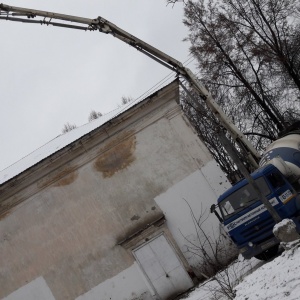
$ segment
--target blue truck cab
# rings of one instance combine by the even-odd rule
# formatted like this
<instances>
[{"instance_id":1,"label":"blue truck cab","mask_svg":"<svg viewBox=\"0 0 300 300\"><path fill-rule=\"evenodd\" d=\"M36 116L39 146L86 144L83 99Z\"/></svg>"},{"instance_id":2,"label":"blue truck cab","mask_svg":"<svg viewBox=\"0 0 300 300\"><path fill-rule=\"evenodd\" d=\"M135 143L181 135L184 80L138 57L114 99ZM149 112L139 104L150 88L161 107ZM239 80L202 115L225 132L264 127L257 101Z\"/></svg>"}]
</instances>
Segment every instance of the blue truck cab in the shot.
<instances>
[{"instance_id":1,"label":"blue truck cab","mask_svg":"<svg viewBox=\"0 0 300 300\"><path fill-rule=\"evenodd\" d=\"M261 259L268 259L276 254L278 250L279 242L273 234L273 229L275 222L252 188L248 183L246 179L243 179L228 190L218 198L218 205L221 215L219 217L229 235L238 248L241 254L247 259L254 257ZM288 218L293 220L297 227L298 232L300 232L300 198L295 188L280 171L279 169L272 164L268 164L261 167L253 173L251 175L262 192L276 210L282 219Z\"/></svg>"}]
</instances>

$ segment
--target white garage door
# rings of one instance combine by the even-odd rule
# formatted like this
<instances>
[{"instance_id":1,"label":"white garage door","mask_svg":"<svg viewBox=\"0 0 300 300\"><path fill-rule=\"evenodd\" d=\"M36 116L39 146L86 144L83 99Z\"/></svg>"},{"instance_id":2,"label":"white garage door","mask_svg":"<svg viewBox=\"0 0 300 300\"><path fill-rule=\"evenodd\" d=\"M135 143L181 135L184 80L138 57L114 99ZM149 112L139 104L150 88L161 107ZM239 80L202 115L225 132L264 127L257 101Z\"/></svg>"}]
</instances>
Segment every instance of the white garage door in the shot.
<instances>
[{"instance_id":1,"label":"white garage door","mask_svg":"<svg viewBox=\"0 0 300 300\"><path fill-rule=\"evenodd\" d=\"M140 266L149 280L151 284L161 299L167 299L187 290L193 286L193 283L173 249L166 239L164 235L160 235L147 243L136 249L133 252Z\"/></svg>"}]
</instances>

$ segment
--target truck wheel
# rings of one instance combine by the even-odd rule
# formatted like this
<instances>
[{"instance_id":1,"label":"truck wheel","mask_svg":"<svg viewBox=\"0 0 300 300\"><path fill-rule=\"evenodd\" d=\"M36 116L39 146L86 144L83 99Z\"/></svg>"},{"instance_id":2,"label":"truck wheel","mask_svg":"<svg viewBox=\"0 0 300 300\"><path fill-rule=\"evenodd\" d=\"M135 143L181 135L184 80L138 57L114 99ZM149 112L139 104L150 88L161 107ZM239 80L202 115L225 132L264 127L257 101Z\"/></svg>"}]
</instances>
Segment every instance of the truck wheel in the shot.
<instances>
[{"instance_id":1,"label":"truck wheel","mask_svg":"<svg viewBox=\"0 0 300 300\"><path fill-rule=\"evenodd\" d=\"M279 244L278 244L274 246L273 246L270 248L259 254L254 256L256 258L260 260L262 260L266 261L276 256L278 252Z\"/></svg>"}]
</instances>

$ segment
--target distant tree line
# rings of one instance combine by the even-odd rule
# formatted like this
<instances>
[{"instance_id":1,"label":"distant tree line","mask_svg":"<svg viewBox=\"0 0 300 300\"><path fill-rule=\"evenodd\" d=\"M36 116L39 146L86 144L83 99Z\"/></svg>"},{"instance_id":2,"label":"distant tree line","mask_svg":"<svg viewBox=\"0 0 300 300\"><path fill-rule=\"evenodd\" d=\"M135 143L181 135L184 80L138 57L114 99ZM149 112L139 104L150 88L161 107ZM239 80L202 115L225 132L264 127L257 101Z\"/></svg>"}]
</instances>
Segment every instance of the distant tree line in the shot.
<instances>
[{"instance_id":1,"label":"distant tree line","mask_svg":"<svg viewBox=\"0 0 300 300\"><path fill-rule=\"evenodd\" d=\"M184 24L189 28L189 34L185 39L191 43L190 51L197 62L199 71L198 76L227 115L231 117L235 124L249 139L258 151L262 152L271 141L275 140L279 132L295 121L299 120L300 108L300 27L299 23L300 11L299 1L293 0L214 0L182 1L174 0L167 3L184 2ZM222 168L234 182L237 174L235 166L227 156L214 133L215 128L220 126L216 119L193 91L189 89L182 93L182 107L194 125L199 135L206 143L210 151ZM193 105L195 99L203 104L203 110L197 111Z\"/></svg>"}]
</instances>

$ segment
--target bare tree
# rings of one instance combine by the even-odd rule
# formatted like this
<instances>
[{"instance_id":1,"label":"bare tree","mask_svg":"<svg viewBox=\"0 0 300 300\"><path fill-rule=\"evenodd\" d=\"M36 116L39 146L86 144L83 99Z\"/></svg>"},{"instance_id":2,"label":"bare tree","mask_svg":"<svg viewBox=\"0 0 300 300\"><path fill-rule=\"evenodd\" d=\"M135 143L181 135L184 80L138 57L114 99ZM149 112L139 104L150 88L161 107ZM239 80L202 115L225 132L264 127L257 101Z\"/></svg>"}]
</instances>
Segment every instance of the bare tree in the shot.
<instances>
[{"instance_id":1,"label":"bare tree","mask_svg":"<svg viewBox=\"0 0 300 300\"><path fill-rule=\"evenodd\" d=\"M242 281L243 277L253 269L251 262L245 262L244 259L237 259L238 255L238 250L231 240L222 228L220 228L220 232L216 234L208 233L205 228L207 227L205 223L208 221L208 215L205 211L201 209L200 215L196 216L187 200L183 199L190 209L190 214L194 225L195 235L186 237L182 234L186 242L186 249L185 253L191 260L191 257L195 257L201 262L196 266L192 266L198 276L202 276L207 280L202 286L202 288L207 290L211 295L210 299L216 300L219 299L234 299L236 295L235 287Z\"/></svg>"},{"instance_id":2,"label":"bare tree","mask_svg":"<svg viewBox=\"0 0 300 300\"><path fill-rule=\"evenodd\" d=\"M299 1L295 0L241 0L224 0L226 15L230 18L230 22L235 24L240 27L240 30L247 34L251 33L251 49L255 57L263 58L264 60L273 64L273 66L278 66L281 71L288 75L298 89L300 90L300 79L299 66L297 62L298 58L299 42L299 33L298 29L299 23L299 17L296 12L299 10Z\"/></svg>"},{"instance_id":3,"label":"bare tree","mask_svg":"<svg viewBox=\"0 0 300 300\"><path fill-rule=\"evenodd\" d=\"M101 112L97 112L94 110L93 109L90 113L89 118L88 116L88 121L90 122L96 119L97 119L102 116L102 113Z\"/></svg>"},{"instance_id":4,"label":"bare tree","mask_svg":"<svg viewBox=\"0 0 300 300\"><path fill-rule=\"evenodd\" d=\"M299 46L299 37L300 5L299 1L295 0L235 0L209 1L205 6L205 1L200 0L196 1L186 0L188 1L168 0L166 2L173 5L177 2L183 2L185 5L185 16L190 20L189 15L193 9L198 12L192 17L197 20L198 24L204 26L204 23L211 34L211 38L216 38L223 45L222 41L215 33L209 25L209 20L215 22L216 26L223 25L219 28L225 33L229 28L232 37L239 35L238 39L241 43L234 43L231 45L240 47L247 45L248 58L255 56L266 63L272 63L273 67L278 67L293 80L294 84L300 89ZM204 13L209 13L207 19ZM228 34L225 34L224 38L228 38ZM223 55L228 55L225 51Z\"/></svg>"},{"instance_id":5,"label":"bare tree","mask_svg":"<svg viewBox=\"0 0 300 300\"><path fill-rule=\"evenodd\" d=\"M64 126L62 130L63 135L64 134L78 127L74 124L70 124L68 121L65 125L64 123Z\"/></svg>"},{"instance_id":6,"label":"bare tree","mask_svg":"<svg viewBox=\"0 0 300 300\"><path fill-rule=\"evenodd\" d=\"M200 70L206 84L214 91L221 88L226 91L231 98L234 105L246 112L246 108L254 104L259 106L266 118L270 120L275 132L284 128L283 123L283 119L270 95L267 93L266 86L267 86L262 68L263 60L258 61L249 53L248 40L252 38L251 34L241 30L239 26L235 23L230 21L223 9L219 7L219 2L211 1L207 4L202 0L195 3L189 0L185 8L185 18L184 23L189 27L190 31L188 38L192 45L191 50L198 61ZM228 97L223 97L224 100L230 103Z\"/></svg>"},{"instance_id":7,"label":"bare tree","mask_svg":"<svg viewBox=\"0 0 300 300\"><path fill-rule=\"evenodd\" d=\"M127 96L122 96L121 101L121 105L125 105L133 101L133 98L131 96L125 97Z\"/></svg>"},{"instance_id":8,"label":"bare tree","mask_svg":"<svg viewBox=\"0 0 300 300\"><path fill-rule=\"evenodd\" d=\"M198 135L202 141L206 144L207 148L227 177L231 183L234 183L242 178L242 175L236 167L228 155L226 151L223 147L215 133L221 125L212 112L208 108L205 103L202 103L199 97L193 90L185 88L185 91L181 93L181 105L184 112L194 127ZM192 104L196 101L201 103L200 106L203 109L198 109Z\"/></svg>"},{"instance_id":9,"label":"bare tree","mask_svg":"<svg viewBox=\"0 0 300 300\"><path fill-rule=\"evenodd\" d=\"M190 260L194 256L198 262L199 260L198 266L194 266L195 271L206 279L210 278L220 271L225 269L225 267L237 257L238 253L237 249L229 237L221 227L219 232L209 234L204 228L210 214L201 209L200 215L196 216L193 211L187 200L183 199L189 207L191 216L194 226L195 234L192 238L183 236L186 242L186 249L185 254L190 256Z\"/></svg>"},{"instance_id":10,"label":"bare tree","mask_svg":"<svg viewBox=\"0 0 300 300\"><path fill-rule=\"evenodd\" d=\"M201 80L211 92L214 98L228 116L232 118L235 124L249 139L258 151L262 152L269 143L277 138L278 133L289 124L299 119L299 107L300 91L297 87L297 79L300 71L299 44L299 3L295 0L218 0L206 1L202 0L194 1L189 0L184 2L185 17L184 23L189 29L189 34L186 40L191 42L191 52L197 61ZM188 100L185 92L183 99L183 108L210 151L230 180L234 182L236 168L227 156L212 130L221 125L212 116L208 117L207 108L203 102L203 111L196 110ZM166 3L174 4L179 1L173 0ZM197 101L201 101L196 95L192 95ZM194 93L189 89L189 95Z\"/></svg>"}]
</instances>

